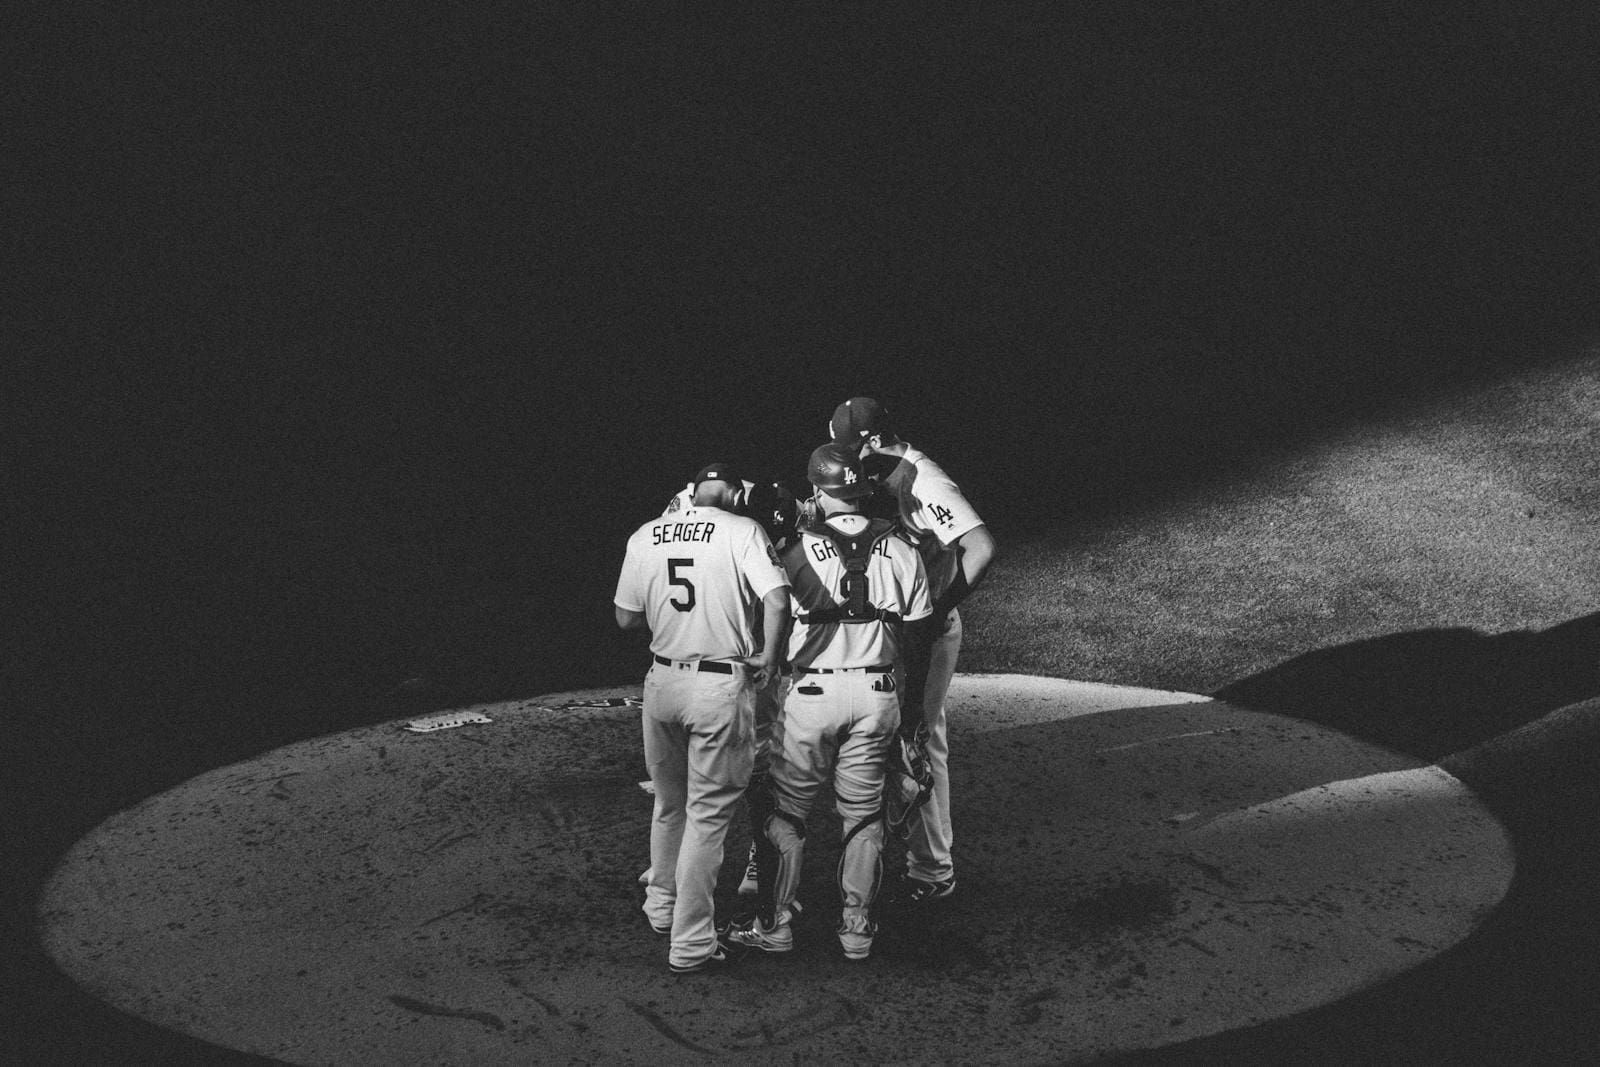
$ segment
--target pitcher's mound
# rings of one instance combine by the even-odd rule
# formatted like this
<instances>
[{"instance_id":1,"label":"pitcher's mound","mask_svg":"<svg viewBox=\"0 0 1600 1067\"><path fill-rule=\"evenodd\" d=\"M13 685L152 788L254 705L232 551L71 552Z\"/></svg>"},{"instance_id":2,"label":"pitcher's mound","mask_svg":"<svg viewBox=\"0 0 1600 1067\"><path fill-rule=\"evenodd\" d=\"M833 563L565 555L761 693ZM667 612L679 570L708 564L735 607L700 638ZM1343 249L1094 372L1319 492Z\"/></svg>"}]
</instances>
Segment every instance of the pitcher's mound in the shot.
<instances>
[{"instance_id":1,"label":"pitcher's mound","mask_svg":"<svg viewBox=\"0 0 1600 1067\"><path fill-rule=\"evenodd\" d=\"M1465 937L1507 891L1513 864L1501 826L1446 772L1312 725L1182 694L1010 675L957 677L950 698L958 893L918 914L885 913L871 960L847 964L835 940L837 819L819 811L808 843L797 946L788 956L748 956L726 974L673 977L639 907L651 801L643 789L636 687L568 693L468 709L408 728L401 721L304 742L204 775L109 820L70 850L43 896L44 943L66 973L118 1008L218 1044L304 1064L774 1062L1064 1062L1159 1045L1260 1022L1319 1005L1423 961ZM749 828L735 824L721 881L721 914L731 913Z\"/></svg>"}]
</instances>

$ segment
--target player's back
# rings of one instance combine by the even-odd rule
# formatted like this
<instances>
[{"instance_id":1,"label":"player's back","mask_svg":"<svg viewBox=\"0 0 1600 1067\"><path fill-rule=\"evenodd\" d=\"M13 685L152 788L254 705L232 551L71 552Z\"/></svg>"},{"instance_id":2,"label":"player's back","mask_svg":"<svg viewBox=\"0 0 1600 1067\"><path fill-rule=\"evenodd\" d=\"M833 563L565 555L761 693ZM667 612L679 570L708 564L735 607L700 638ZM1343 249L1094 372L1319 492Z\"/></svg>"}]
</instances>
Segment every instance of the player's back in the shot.
<instances>
[{"instance_id":1,"label":"player's back","mask_svg":"<svg viewBox=\"0 0 1600 1067\"><path fill-rule=\"evenodd\" d=\"M899 621L914 621L932 612L925 571L917 552L905 538L893 530L876 539L866 560L867 599L872 607L892 614L898 621L807 621L815 613L827 614L841 606L847 566L837 542L825 532L815 527L803 531L782 559L791 584L795 621L789 656L794 666L830 669L892 664L899 651ZM861 515L835 515L826 521L844 536L865 535L871 523Z\"/></svg>"},{"instance_id":2,"label":"player's back","mask_svg":"<svg viewBox=\"0 0 1600 1067\"><path fill-rule=\"evenodd\" d=\"M631 586L640 600L652 633L652 651L672 659L738 658L753 654L751 624L753 609L767 589L756 589L750 581L754 568L775 563L767 538L756 521L712 506L691 506L645 523L630 538L627 555Z\"/></svg>"},{"instance_id":3,"label":"player's back","mask_svg":"<svg viewBox=\"0 0 1600 1067\"><path fill-rule=\"evenodd\" d=\"M984 523L958 485L938 463L914 447L908 446L899 462L881 479L882 491L896 502L902 527L921 553L936 597L950 585L959 563L948 547L955 540Z\"/></svg>"}]
</instances>

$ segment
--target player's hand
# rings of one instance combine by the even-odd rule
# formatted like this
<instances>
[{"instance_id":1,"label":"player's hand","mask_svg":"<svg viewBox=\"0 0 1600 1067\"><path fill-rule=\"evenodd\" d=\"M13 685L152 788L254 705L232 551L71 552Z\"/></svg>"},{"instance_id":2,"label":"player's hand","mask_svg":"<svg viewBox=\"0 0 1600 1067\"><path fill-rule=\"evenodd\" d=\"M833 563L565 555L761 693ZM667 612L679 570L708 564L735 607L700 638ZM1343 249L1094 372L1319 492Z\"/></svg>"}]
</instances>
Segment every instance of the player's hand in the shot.
<instances>
[{"instance_id":1,"label":"player's hand","mask_svg":"<svg viewBox=\"0 0 1600 1067\"><path fill-rule=\"evenodd\" d=\"M765 688L779 673L779 665L775 663L767 664L755 657L748 657L745 662L754 670L753 678L756 689Z\"/></svg>"},{"instance_id":2,"label":"player's hand","mask_svg":"<svg viewBox=\"0 0 1600 1067\"><path fill-rule=\"evenodd\" d=\"M897 735L906 741L925 750L929 739L929 732L925 721L920 711L909 718L903 718L901 723L897 730Z\"/></svg>"}]
</instances>

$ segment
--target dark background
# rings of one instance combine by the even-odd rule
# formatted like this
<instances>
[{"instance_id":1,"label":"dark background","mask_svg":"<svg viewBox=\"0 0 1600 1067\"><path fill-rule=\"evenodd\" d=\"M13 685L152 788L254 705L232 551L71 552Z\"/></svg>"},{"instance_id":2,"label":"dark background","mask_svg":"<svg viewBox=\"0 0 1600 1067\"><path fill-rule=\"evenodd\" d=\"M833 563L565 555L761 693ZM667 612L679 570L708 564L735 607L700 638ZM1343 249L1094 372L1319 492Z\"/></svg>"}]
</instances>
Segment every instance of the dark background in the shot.
<instances>
[{"instance_id":1,"label":"dark background","mask_svg":"<svg viewBox=\"0 0 1600 1067\"><path fill-rule=\"evenodd\" d=\"M123 9L23 4L0 39L1 188L10 264L0 285L6 599L4 771L8 1046L17 1062L127 1062L127 1049L168 1040L94 1007L49 973L31 942L31 898L59 852L106 815L203 770L293 740L425 708L626 681L639 674L640 643L613 631L608 603L624 538L705 461L726 456L792 481L844 396L879 395L951 470L1007 539L1093 522L1373 412L1542 358L1596 325L1600 207L1591 143L1600 122L1597 16L1484 3L1385 14L1364 5L1076 3L942 10L943 4L763 5L715 15L695 5L488 2L467 6L169 3ZM169 1041L164 1055L210 1055Z\"/></svg>"}]
</instances>

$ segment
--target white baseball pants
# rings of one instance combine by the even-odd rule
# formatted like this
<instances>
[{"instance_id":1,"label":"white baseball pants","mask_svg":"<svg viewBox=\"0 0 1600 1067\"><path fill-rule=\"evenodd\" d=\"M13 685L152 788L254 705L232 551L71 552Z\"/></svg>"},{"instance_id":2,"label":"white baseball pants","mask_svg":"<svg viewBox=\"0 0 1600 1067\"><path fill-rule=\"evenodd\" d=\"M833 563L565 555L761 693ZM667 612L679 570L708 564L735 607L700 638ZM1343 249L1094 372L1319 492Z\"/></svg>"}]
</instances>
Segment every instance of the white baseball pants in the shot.
<instances>
[{"instance_id":1,"label":"white baseball pants","mask_svg":"<svg viewBox=\"0 0 1600 1067\"><path fill-rule=\"evenodd\" d=\"M727 829L751 775L755 748L754 693L751 671L737 664L729 675L694 669L694 664L656 664L650 669L643 686L642 728L645 760L656 795L650 837L651 867L643 909L654 926L671 926L670 962L681 967L709 957L716 948L714 895Z\"/></svg>"},{"instance_id":2,"label":"white baseball pants","mask_svg":"<svg viewBox=\"0 0 1600 1067\"><path fill-rule=\"evenodd\" d=\"M852 671L829 674L796 674L785 698L778 729L773 738L770 773L777 807L803 825L831 772L846 845L841 855L838 876L845 914L864 914L878 888L884 832L880 814L888 745L899 723L898 684L893 674ZM799 882L804 840L793 823L777 816L767 819L767 834L781 855L774 902L778 908L792 906Z\"/></svg>"},{"instance_id":3,"label":"white baseball pants","mask_svg":"<svg viewBox=\"0 0 1600 1067\"><path fill-rule=\"evenodd\" d=\"M933 778L933 789L930 798L908 824L907 875L913 878L930 882L943 881L954 876L952 849L954 838L950 810L948 728L946 702L961 643L962 629L958 610L952 609L943 629L933 643L924 701L928 737L927 752Z\"/></svg>"}]
</instances>

